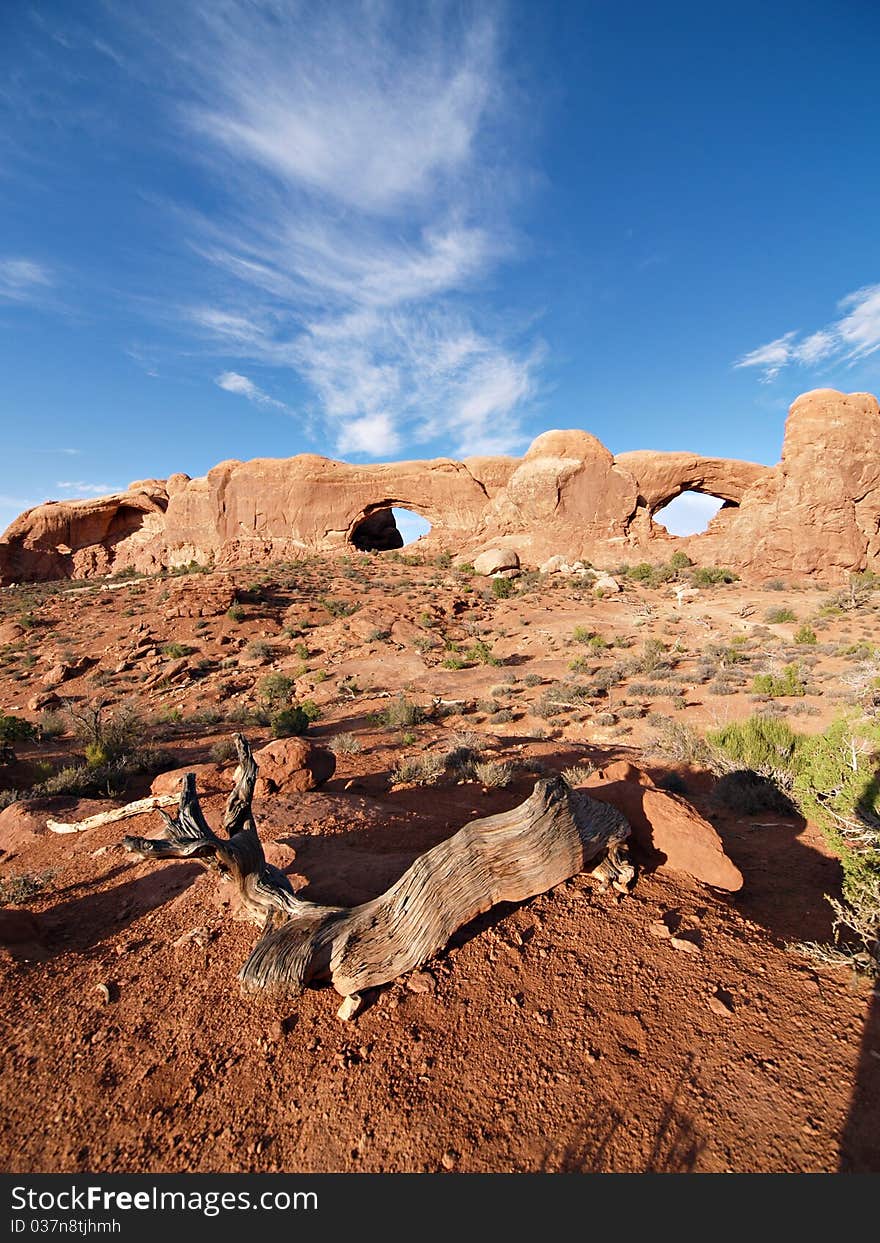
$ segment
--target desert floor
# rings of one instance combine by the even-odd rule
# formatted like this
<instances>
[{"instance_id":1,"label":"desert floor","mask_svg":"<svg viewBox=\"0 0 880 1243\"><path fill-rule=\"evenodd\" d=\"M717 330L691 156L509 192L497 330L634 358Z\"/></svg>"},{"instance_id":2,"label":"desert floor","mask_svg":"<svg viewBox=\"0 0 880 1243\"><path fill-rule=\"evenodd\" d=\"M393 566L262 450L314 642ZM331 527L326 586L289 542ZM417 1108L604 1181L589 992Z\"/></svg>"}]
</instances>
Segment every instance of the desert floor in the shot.
<instances>
[{"instance_id":1,"label":"desert floor","mask_svg":"<svg viewBox=\"0 0 880 1243\"><path fill-rule=\"evenodd\" d=\"M526 575L507 590L412 549L241 570L8 588L0 594L0 709L43 724L43 738L15 744L15 760L0 766L0 882L5 904L36 916L39 938L1 953L0 1167L18 1171L880 1171L880 1006L869 979L804 955L797 942L829 942L841 868L818 830L793 813L744 813L719 801L692 737L760 709L783 714L795 729L811 733L870 699L880 638L880 596L795 584L719 583L680 603L671 584L652 586L621 576L622 592L599 597L578 578ZM421 852L471 820L522 802L541 773L599 768L624 758L687 799L716 829L745 883L730 896L670 870L641 871L629 895L602 894L586 875L518 906L497 908L465 928L422 970L380 991L354 1024L338 1021L336 994L315 988L293 1003L275 995L242 995L235 975L258 934L232 914L226 888L195 862L138 862L118 846L123 833L155 833L157 814L61 837L45 830L47 816L71 821L147 793L156 769L228 763L227 740L239 728L256 747L272 737L268 719L286 677L293 697L320 710L307 738L335 752L336 773L316 790L260 797L254 806L268 858L288 871L304 897L349 904L377 895ZM34 797L28 791L84 756L69 718L97 701L136 717L137 744L160 752L108 802L102 790ZM802 695L755 695L753 678L794 666ZM467 773L448 758L465 747L477 760ZM224 796L210 792L202 802L216 824Z\"/></svg>"}]
</instances>

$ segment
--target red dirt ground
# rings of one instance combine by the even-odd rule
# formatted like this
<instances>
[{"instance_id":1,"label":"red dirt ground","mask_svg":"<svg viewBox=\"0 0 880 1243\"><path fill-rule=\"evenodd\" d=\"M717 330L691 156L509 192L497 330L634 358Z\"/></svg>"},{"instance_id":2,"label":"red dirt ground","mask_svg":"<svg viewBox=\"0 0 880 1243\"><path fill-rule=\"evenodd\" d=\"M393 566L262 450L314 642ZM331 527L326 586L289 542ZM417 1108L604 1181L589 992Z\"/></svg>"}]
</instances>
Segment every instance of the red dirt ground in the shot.
<instances>
[{"instance_id":1,"label":"red dirt ground","mask_svg":"<svg viewBox=\"0 0 880 1243\"><path fill-rule=\"evenodd\" d=\"M839 891L839 866L812 825L776 814L735 816L712 803L711 778L679 765L689 799L716 827L745 880L741 894L726 895L672 872L641 873L629 896L601 895L585 875L517 907L498 908L468 927L426 968L382 990L354 1024L337 1020L335 992L312 989L294 1004L270 995L242 995L234 976L258 934L232 917L223 884L195 863L140 863L117 847L124 832L148 835L159 827L155 815L63 837L32 828L6 840L0 879L54 873L44 890L25 904L45 929L45 948L1 956L0 1168L21 1172L355 1171L816 1172L880 1170L880 1005L868 982L787 949L789 942L831 939L831 911L823 895ZM462 617L478 622L508 666L451 670L408 639L362 639L308 602L308 591L235 624L221 614L201 630L162 611L179 584L148 582L133 602L128 592L41 597L30 605L39 625L25 643L38 662L6 659L1 705L19 711L63 643L92 651L106 675L98 689L112 699L134 694L144 706L180 705L184 717L156 731L174 766L205 760L212 742L238 728L227 720L188 725L186 715L209 703L253 702L253 682L300 659L287 657L248 672L218 664L228 633L277 636L282 619L311 608L309 672L297 674L297 689L318 698L325 712L311 732L320 743L343 731L357 734L362 750L338 755L336 776L317 792L258 800L254 809L269 859L288 870L308 898L347 903L375 896L402 872L413 857L472 818L512 806L530 793L537 770L620 757L661 772L645 717L591 725L596 706L546 719L519 707L501 724L478 704L508 671L544 677L520 703L532 702L580 651L565 638L579 619L609 636L638 635L649 607L652 634L662 633L673 606L657 592L597 603L557 590L515 601L467 600L461 615L452 608L461 587L426 583L424 568L385 567L386 583L351 592L365 608L380 605L430 639L437 626L418 622L428 597L453 635ZM492 757L519 763L513 784L498 789L444 779L435 786L389 787L389 772L399 755L437 750L452 727L485 733ZM111 674L142 617L159 643L195 640L214 668L200 681L142 692L127 672ZM741 632L744 599L760 610L780 603L780 593L734 587L707 597L697 620L670 621L695 662L696 646ZM405 686L414 696L472 699L459 715L414 727L411 736L376 725L369 715ZM692 705L674 716L703 724L752 711L746 689L709 702L696 680L685 688ZM19 749L20 763L3 771L6 786L21 784L36 760L59 765L77 745L65 736ZM834 714L841 656L826 643L827 681L812 693L817 728ZM837 643L877 633L877 614L831 621ZM55 799L41 812L75 820L111 803ZM801 619L811 616L824 596L811 590L793 601ZM356 700L338 685L352 671L370 688ZM402 573L415 582L410 603L402 586L391 600L388 582ZM242 727L255 744L269 737L264 726ZM223 799L203 800L215 824ZM143 794L148 777L135 780L125 797ZM340 597L346 584L336 579L324 588ZM215 689L235 677L241 689Z\"/></svg>"}]
</instances>

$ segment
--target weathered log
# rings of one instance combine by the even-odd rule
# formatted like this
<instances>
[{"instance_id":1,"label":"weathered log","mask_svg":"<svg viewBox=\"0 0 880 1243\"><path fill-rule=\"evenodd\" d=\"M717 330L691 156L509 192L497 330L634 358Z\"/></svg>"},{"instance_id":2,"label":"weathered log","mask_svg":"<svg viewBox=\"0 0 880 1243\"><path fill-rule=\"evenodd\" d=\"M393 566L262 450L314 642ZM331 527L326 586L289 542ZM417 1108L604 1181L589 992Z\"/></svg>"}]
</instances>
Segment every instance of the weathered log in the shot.
<instances>
[{"instance_id":1,"label":"weathered log","mask_svg":"<svg viewBox=\"0 0 880 1243\"><path fill-rule=\"evenodd\" d=\"M47 820L47 828L57 834L69 834L82 832L109 823L132 817L173 805L178 802L178 795L152 795L117 808L88 817L78 822L58 822L51 818Z\"/></svg>"},{"instance_id":2,"label":"weathered log","mask_svg":"<svg viewBox=\"0 0 880 1243\"><path fill-rule=\"evenodd\" d=\"M248 986L274 986L297 995L311 982L329 982L345 999L339 1017L353 1017L364 990L378 987L419 966L444 947L457 929L500 902L519 902L538 895L585 869L623 892L634 873L623 852L631 829L620 811L569 787L561 777L539 780L528 800L509 811L473 821L417 859L383 895L353 908L325 906L297 899L285 875L266 863L250 807L257 767L242 735L234 736L240 763L224 817L225 839L213 834L199 807L193 774L185 776L177 817L162 813L166 828L161 839L125 838L124 845L145 857L196 857L232 877L253 917L263 923L263 934L238 976Z\"/></svg>"}]
</instances>

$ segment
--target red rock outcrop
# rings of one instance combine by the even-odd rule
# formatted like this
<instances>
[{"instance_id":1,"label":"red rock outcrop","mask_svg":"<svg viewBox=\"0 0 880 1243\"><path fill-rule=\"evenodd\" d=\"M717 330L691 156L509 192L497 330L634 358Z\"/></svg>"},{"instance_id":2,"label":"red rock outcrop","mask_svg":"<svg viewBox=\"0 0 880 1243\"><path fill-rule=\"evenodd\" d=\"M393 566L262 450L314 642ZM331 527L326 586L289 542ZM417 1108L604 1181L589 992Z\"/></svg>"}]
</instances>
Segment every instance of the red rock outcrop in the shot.
<instances>
[{"instance_id":1,"label":"red rock outcrop","mask_svg":"<svg viewBox=\"0 0 880 1243\"><path fill-rule=\"evenodd\" d=\"M839 581L847 572L880 566L880 462L875 451L880 420L875 397L819 389L795 400L788 418L781 462L775 467L683 453L628 452L616 457L592 435L581 430L549 431L538 437L522 459L494 456L352 466L315 455L221 463L201 479L175 473L167 481L141 480L121 494L87 501L49 502L19 516L0 541L0 582L100 575L131 568L148 572L190 563L225 565L265 562L343 548L391 549L400 543L390 510L395 506L417 511L433 525L425 546L473 557L488 549L513 549L527 569L554 555L610 563L627 558L662 560L677 546L697 561L721 563L767 577L785 573ZM678 541L653 519L656 512L682 491L703 491L726 502L704 534Z\"/></svg>"},{"instance_id":2,"label":"red rock outcrop","mask_svg":"<svg viewBox=\"0 0 880 1243\"><path fill-rule=\"evenodd\" d=\"M647 774L622 760L598 770L585 783L592 797L611 804L624 814L631 825L633 848L640 860L649 866L660 867L687 874L705 883L730 892L738 891L743 885L742 875L724 852L722 843L714 828L683 799L656 786Z\"/></svg>"},{"instance_id":3,"label":"red rock outcrop","mask_svg":"<svg viewBox=\"0 0 880 1243\"><path fill-rule=\"evenodd\" d=\"M254 753L259 773L256 789L257 798L278 792L287 793L300 793L312 790L332 777L335 770L335 758L332 752L301 737L293 737L275 740Z\"/></svg>"}]
</instances>

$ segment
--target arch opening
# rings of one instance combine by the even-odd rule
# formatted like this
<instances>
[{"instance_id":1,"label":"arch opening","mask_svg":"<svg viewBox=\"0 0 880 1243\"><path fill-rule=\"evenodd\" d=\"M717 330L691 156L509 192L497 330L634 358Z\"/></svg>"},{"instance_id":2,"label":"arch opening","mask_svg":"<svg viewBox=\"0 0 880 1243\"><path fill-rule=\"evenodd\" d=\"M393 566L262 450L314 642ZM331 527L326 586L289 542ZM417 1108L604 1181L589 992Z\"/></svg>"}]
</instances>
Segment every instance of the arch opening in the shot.
<instances>
[{"instance_id":1,"label":"arch opening","mask_svg":"<svg viewBox=\"0 0 880 1243\"><path fill-rule=\"evenodd\" d=\"M353 546L361 551L374 552L390 551L405 547L415 542L430 531L431 525L426 518L414 511L387 502L381 505L371 507L353 526L349 538Z\"/></svg>"},{"instance_id":2,"label":"arch opening","mask_svg":"<svg viewBox=\"0 0 880 1243\"><path fill-rule=\"evenodd\" d=\"M687 490L680 493L652 514L652 520L656 523L662 524L670 535L680 537L701 534L706 531L712 519L724 508L738 508L736 502L728 501L708 493Z\"/></svg>"}]
</instances>

